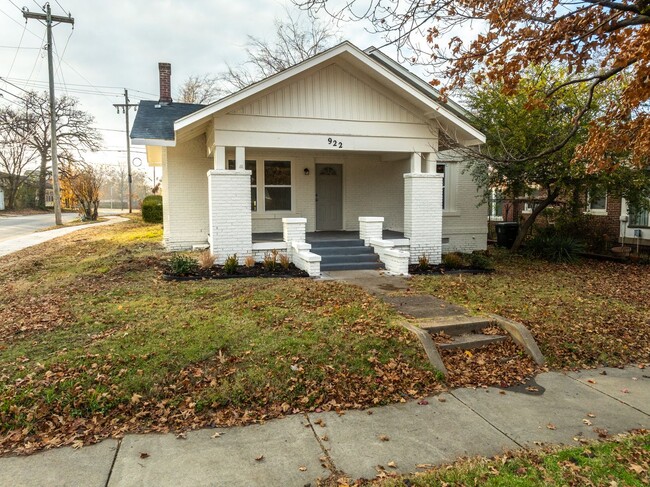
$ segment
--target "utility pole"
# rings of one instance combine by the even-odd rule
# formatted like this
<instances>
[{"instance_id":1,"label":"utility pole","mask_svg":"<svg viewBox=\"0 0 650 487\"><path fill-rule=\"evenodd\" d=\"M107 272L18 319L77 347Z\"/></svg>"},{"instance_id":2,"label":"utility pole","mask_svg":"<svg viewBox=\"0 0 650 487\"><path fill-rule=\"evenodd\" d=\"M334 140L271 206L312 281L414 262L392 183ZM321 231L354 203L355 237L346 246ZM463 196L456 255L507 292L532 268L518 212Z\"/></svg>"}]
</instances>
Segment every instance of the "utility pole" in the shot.
<instances>
[{"instance_id":1,"label":"utility pole","mask_svg":"<svg viewBox=\"0 0 650 487\"><path fill-rule=\"evenodd\" d=\"M131 163L129 125L129 109L133 108L137 110L137 104L129 104L128 90L124 88L124 97L125 101L124 104L113 104L119 115L120 107L125 115L126 123L126 132L127 154L128 187L128 207L129 213L132 213L132 180Z\"/></svg>"},{"instance_id":2,"label":"utility pole","mask_svg":"<svg viewBox=\"0 0 650 487\"><path fill-rule=\"evenodd\" d=\"M52 15L49 2L45 4L45 13L32 13L23 7L23 15L25 19L33 19L41 21L45 21L47 30L47 50L48 54L49 88L50 119L51 137L51 149L54 202L55 224L62 225L61 211L60 190L58 168L56 130L55 100L54 81L53 56L52 22L74 24L74 20L69 14L68 17Z\"/></svg>"}]
</instances>

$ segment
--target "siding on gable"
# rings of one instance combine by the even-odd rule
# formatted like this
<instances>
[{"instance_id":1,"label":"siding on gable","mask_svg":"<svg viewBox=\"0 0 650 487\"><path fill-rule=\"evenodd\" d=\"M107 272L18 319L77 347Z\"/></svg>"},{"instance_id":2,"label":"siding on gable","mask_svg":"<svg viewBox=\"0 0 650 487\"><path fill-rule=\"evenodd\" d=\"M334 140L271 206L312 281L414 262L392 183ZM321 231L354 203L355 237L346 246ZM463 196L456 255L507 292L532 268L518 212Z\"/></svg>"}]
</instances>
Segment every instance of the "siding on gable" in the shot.
<instances>
[{"instance_id":1,"label":"siding on gable","mask_svg":"<svg viewBox=\"0 0 650 487\"><path fill-rule=\"evenodd\" d=\"M231 112L231 114L273 117L291 117L342 120L411 123L422 123L423 119L406 103L386 92L380 86L371 86L370 82L363 81L336 64L331 64L310 75L294 81Z\"/></svg>"}]
</instances>

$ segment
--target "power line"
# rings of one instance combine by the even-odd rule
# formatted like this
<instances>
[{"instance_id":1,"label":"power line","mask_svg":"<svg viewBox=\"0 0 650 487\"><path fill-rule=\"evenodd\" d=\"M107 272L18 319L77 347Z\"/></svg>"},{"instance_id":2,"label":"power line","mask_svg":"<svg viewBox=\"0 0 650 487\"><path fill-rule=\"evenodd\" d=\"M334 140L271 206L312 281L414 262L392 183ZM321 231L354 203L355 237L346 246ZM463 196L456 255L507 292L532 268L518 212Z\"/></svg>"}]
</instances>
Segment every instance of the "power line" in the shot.
<instances>
[{"instance_id":1,"label":"power line","mask_svg":"<svg viewBox=\"0 0 650 487\"><path fill-rule=\"evenodd\" d=\"M0 48L3 49L10 49L29 50L39 50L43 48L41 47L26 47L16 46L0 45Z\"/></svg>"},{"instance_id":2,"label":"power line","mask_svg":"<svg viewBox=\"0 0 650 487\"><path fill-rule=\"evenodd\" d=\"M4 10L0 9L0 13L1 13L7 17L13 22L22 28L24 26L20 22L16 21L13 17L6 13ZM40 36L29 29L25 29L37 38L41 38ZM19 8L21 11L23 10Z\"/></svg>"},{"instance_id":3,"label":"power line","mask_svg":"<svg viewBox=\"0 0 650 487\"><path fill-rule=\"evenodd\" d=\"M97 85L89 85L88 83L84 84L74 83L67 83L67 87L80 86L90 86L94 88L101 89L99 88L106 89L113 89L120 90L121 94L124 88L119 86ZM158 96L158 95L129 87L126 88L131 91L148 95L153 96ZM10 78L12 81L21 82L27 81L23 78ZM35 81L32 83L45 83L47 82ZM68 63L64 61L65 64L69 64Z\"/></svg>"},{"instance_id":4,"label":"power line","mask_svg":"<svg viewBox=\"0 0 650 487\"><path fill-rule=\"evenodd\" d=\"M27 24L25 23L22 33L20 38L18 47L16 49L13 59L6 76L10 76L12 70L15 64L15 62L21 46L22 46L22 42L27 28Z\"/></svg>"}]
</instances>

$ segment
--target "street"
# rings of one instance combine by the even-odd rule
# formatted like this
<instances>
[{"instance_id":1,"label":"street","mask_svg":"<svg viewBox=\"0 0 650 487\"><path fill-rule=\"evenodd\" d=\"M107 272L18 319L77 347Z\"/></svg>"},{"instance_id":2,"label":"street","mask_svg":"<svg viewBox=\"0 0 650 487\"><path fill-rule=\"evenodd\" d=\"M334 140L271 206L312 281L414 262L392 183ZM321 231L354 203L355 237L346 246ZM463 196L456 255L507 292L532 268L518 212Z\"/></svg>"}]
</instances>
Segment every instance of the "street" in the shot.
<instances>
[{"instance_id":1,"label":"street","mask_svg":"<svg viewBox=\"0 0 650 487\"><path fill-rule=\"evenodd\" d=\"M15 216L5 217L0 215L0 242L30 234L36 231L46 228L54 226L54 216L51 212L47 214L40 214L21 216ZM69 222L78 218L78 213L62 213L63 224ZM100 216L104 216L118 214L122 212L122 210L100 209Z\"/></svg>"}]
</instances>

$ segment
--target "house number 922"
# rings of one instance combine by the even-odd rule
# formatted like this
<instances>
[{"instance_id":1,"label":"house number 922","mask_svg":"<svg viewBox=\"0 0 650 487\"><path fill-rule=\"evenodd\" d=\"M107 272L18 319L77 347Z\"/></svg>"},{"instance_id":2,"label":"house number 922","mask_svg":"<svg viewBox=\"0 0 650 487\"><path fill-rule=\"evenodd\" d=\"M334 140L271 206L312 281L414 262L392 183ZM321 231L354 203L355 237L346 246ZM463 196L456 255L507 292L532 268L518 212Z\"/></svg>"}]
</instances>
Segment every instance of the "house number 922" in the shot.
<instances>
[{"instance_id":1,"label":"house number 922","mask_svg":"<svg viewBox=\"0 0 650 487\"><path fill-rule=\"evenodd\" d=\"M336 148L343 148L343 143L340 141L338 141L330 137L327 140L329 145L331 145L335 147Z\"/></svg>"}]
</instances>

